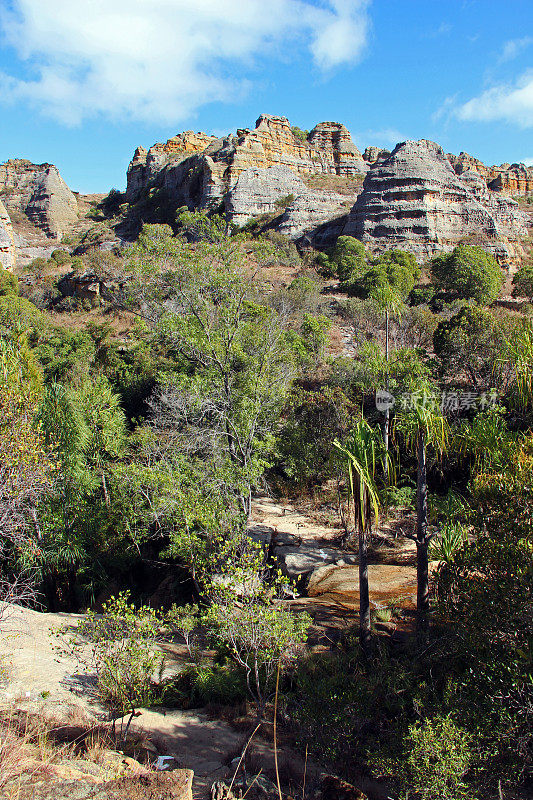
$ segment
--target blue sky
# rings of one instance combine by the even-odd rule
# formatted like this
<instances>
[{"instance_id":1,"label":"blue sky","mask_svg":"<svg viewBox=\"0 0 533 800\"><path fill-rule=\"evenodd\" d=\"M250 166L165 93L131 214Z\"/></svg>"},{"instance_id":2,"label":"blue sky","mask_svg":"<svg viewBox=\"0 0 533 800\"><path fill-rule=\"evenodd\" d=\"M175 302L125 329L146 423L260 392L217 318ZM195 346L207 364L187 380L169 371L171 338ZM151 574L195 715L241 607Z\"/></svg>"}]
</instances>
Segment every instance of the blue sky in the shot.
<instances>
[{"instance_id":1,"label":"blue sky","mask_svg":"<svg viewBox=\"0 0 533 800\"><path fill-rule=\"evenodd\" d=\"M332 120L346 124L359 148L372 144L390 147L406 138L431 138L451 152L466 151L489 164L533 160L533 0L295 0L0 0L0 162L12 157L55 163L72 189L90 192L125 187L125 170L135 147L164 140L184 129L202 130L219 135L239 127L253 127L260 112L288 116L292 123L308 129L319 121Z\"/></svg>"}]
</instances>

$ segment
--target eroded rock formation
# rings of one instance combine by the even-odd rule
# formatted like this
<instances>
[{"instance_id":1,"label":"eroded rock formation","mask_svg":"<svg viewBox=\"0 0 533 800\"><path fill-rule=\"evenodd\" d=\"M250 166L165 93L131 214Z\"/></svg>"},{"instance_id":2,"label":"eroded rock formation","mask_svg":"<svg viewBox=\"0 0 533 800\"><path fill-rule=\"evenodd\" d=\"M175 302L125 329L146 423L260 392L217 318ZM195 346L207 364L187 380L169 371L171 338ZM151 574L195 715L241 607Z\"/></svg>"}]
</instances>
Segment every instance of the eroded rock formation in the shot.
<instances>
[{"instance_id":1,"label":"eroded rock formation","mask_svg":"<svg viewBox=\"0 0 533 800\"><path fill-rule=\"evenodd\" d=\"M3 203L0 200L0 267L6 269L11 270L15 265L15 254L16 252L14 234L11 220Z\"/></svg>"},{"instance_id":2,"label":"eroded rock formation","mask_svg":"<svg viewBox=\"0 0 533 800\"><path fill-rule=\"evenodd\" d=\"M274 167L285 167L297 175L322 173L336 175L350 175L364 173L368 167L352 141L349 132L342 124L328 122L319 124L311 132L307 141L294 136L287 118L261 115L257 121L255 129L239 129L236 134L219 139L202 134L182 133L164 144L156 144L148 151L138 147L128 169L126 199L132 204L152 188L161 188L174 200L201 207L207 207L221 201L226 192L235 186L240 175L248 169L265 170Z\"/></svg>"},{"instance_id":3,"label":"eroded rock formation","mask_svg":"<svg viewBox=\"0 0 533 800\"><path fill-rule=\"evenodd\" d=\"M17 211L22 213L48 236L59 239L78 221L78 205L76 197L64 181L54 165L46 164L37 165L22 159L12 159L0 165L0 187L6 208L10 211Z\"/></svg>"},{"instance_id":4,"label":"eroded rock formation","mask_svg":"<svg viewBox=\"0 0 533 800\"><path fill-rule=\"evenodd\" d=\"M351 211L342 230L344 234L356 236L374 249L397 247L409 250L423 258L441 250L450 250L460 241L479 244L492 253L502 262L515 262L523 256L521 237L527 234L526 217L513 200L504 195L488 191L484 176L478 171L469 170L457 175L440 146L427 140L401 142L387 159L377 161L367 174L363 189Z\"/></svg>"},{"instance_id":5,"label":"eroded rock formation","mask_svg":"<svg viewBox=\"0 0 533 800\"><path fill-rule=\"evenodd\" d=\"M475 171L483 177L489 189L496 192L502 192L516 196L527 196L533 194L533 167L527 167L523 164L515 164L504 163L499 166L488 167L484 163L465 152L461 152L458 156L446 154L456 174L461 175L468 171Z\"/></svg>"}]
</instances>

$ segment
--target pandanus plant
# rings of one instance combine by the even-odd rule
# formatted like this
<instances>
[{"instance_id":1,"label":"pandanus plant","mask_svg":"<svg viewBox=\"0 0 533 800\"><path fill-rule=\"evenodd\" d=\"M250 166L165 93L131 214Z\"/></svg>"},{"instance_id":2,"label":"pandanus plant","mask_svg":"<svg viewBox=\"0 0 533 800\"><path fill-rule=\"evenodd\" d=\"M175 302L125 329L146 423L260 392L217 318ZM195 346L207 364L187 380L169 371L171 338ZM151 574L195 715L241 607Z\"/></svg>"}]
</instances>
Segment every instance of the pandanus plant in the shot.
<instances>
[{"instance_id":1,"label":"pandanus plant","mask_svg":"<svg viewBox=\"0 0 533 800\"><path fill-rule=\"evenodd\" d=\"M345 458L347 470L349 502L353 500L354 528L358 536L360 613L360 642L365 653L369 652L371 640L371 631L368 568L368 541L373 521L378 524L380 505L376 477L377 466L388 459L379 429L371 427L366 420L362 419L356 424L349 437L342 443L335 439L333 444Z\"/></svg>"},{"instance_id":2,"label":"pandanus plant","mask_svg":"<svg viewBox=\"0 0 533 800\"><path fill-rule=\"evenodd\" d=\"M417 626L419 633L425 634L427 630L429 606L429 562L428 551L432 536L428 530L427 477L427 447L432 448L439 456L446 450L449 434L449 426L441 411L435 395L430 387L426 386L412 395L411 408L396 416L396 428L403 434L408 448L417 453L417 518L416 535L411 537L415 542L417 550Z\"/></svg>"}]
</instances>

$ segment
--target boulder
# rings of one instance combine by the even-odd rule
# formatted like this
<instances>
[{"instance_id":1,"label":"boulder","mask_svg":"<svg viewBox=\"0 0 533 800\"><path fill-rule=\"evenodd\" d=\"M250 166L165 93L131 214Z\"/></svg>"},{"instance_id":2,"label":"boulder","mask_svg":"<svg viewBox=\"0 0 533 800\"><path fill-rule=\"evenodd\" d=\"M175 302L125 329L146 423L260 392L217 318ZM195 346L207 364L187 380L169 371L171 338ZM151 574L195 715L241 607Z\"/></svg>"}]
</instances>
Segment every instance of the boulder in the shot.
<instances>
[{"instance_id":1,"label":"boulder","mask_svg":"<svg viewBox=\"0 0 533 800\"><path fill-rule=\"evenodd\" d=\"M294 136L287 118L261 114L254 129L239 129L236 134L217 139L201 133L184 132L163 143L156 143L148 151L138 146L128 168L126 199L133 205L154 190L161 191L164 202L202 209L217 207L223 203L230 220L243 225L251 216L275 210L275 201L290 194L304 198L293 213L306 219L286 221L286 230L303 231L308 224L317 224L322 217L347 199L343 195L339 201L334 192L319 193L307 188L298 176L324 174L348 176L364 173L368 167L352 141L348 130L339 123L328 122L317 124L306 141Z\"/></svg>"},{"instance_id":2,"label":"boulder","mask_svg":"<svg viewBox=\"0 0 533 800\"><path fill-rule=\"evenodd\" d=\"M343 234L354 236L367 244L371 250L397 247L412 252L422 260L438 251L449 251L465 239L481 245L502 263L515 264L524 254L521 238L527 234L527 218L514 201L500 194L493 193L480 181L473 187L471 173L465 180L455 172L439 144L426 140L400 142L388 158L376 162L367 174L363 187L344 225Z\"/></svg>"},{"instance_id":3,"label":"boulder","mask_svg":"<svg viewBox=\"0 0 533 800\"><path fill-rule=\"evenodd\" d=\"M315 541L309 540L297 545L275 545L273 552L277 562L283 573L292 578L303 578L328 565L335 564L341 561L345 564L356 564L357 556L339 548L329 546L323 547Z\"/></svg>"},{"instance_id":4,"label":"boulder","mask_svg":"<svg viewBox=\"0 0 533 800\"><path fill-rule=\"evenodd\" d=\"M307 589L308 597L319 597L333 601L347 608L358 609L359 605L359 573L358 566L330 564L317 568L310 577ZM403 566L383 564L373 564L368 567L369 573L370 599L376 605L381 605L392 600L411 600L416 594L416 568L411 566Z\"/></svg>"},{"instance_id":5,"label":"boulder","mask_svg":"<svg viewBox=\"0 0 533 800\"><path fill-rule=\"evenodd\" d=\"M0 268L11 270L15 267L16 253L16 248L14 234L11 220L3 203L0 200Z\"/></svg>"}]
</instances>

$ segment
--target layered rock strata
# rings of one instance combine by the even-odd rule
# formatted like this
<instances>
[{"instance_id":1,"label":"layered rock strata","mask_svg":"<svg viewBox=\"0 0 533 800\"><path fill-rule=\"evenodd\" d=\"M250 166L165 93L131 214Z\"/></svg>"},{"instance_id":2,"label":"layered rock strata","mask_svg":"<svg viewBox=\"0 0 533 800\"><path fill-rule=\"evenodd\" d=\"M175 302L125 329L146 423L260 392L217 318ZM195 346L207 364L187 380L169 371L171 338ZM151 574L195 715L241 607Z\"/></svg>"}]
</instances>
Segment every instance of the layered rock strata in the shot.
<instances>
[{"instance_id":1,"label":"layered rock strata","mask_svg":"<svg viewBox=\"0 0 533 800\"><path fill-rule=\"evenodd\" d=\"M147 151L138 147L128 169L126 198L131 204L137 201L152 188L163 188L171 199L186 203L193 198L195 207L206 207L221 201L226 192L235 186L240 175L248 169L266 170L272 167L285 167L297 175L320 174L352 175L366 172L368 166L353 143L347 128L337 123L320 123L311 132L307 141L294 136L287 118L261 115L257 121L255 129L239 129L236 134L219 139L202 134L182 134L164 144L155 145ZM190 150L183 147L184 136Z\"/></svg>"},{"instance_id":2,"label":"layered rock strata","mask_svg":"<svg viewBox=\"0 0 533 800\"><path fill-rule=\"evenodd\" d=\"M480 244L502 262L512 263L520 259L524 253L520 237L527 235L526 216L514 201L504 195L490 192L482 175L472 170L457 175L440 146L427 140L401 142L387 159L378 161L367 174L363 188L342 229L343 234L357 237L374 249L397 247L408 250L423 258L441 250L451 250L459 241Z\"/></svg>"},{"instance_id":3,"label":"layered rock strata","mask_svg":"<svg viewBox=\"0 0 533 800\"><path fill-rule=\"evenodd\" d=\"M11 271L15 265L15 257L16 249L13 229L10 218L3 203L0 200L0 267Z\"/></svg>"},{"instance_id":4,"label":"layered rock strata","mask_svg":"<svg viewBox=\"0 0 533 800\"><path fill-rule=\"evenodd\" d=\"M468 171L476 172L482 176L491 191L502 192L517 196L528 196L533 194L533 167L527 167L523 164L515 164L504 163L499 166L486 166L482 161L462 151L458 156L446 154L456 174L461 175Z\"/></svg>"},{"instance_id":5,"label":"layered rock strata","mask_svg":"<svg viewBox=\"0 0 533 800\"><path fill-rule=\"evenodd\" d=\"M8 211L17 211L26 215L28 219L48 236L60 240L78 220L78 205L76 197L64 181L54 165L46 164L37 165L23 159L12 159L0 165L0 190Z\"/></svg>"}]
</instances>

